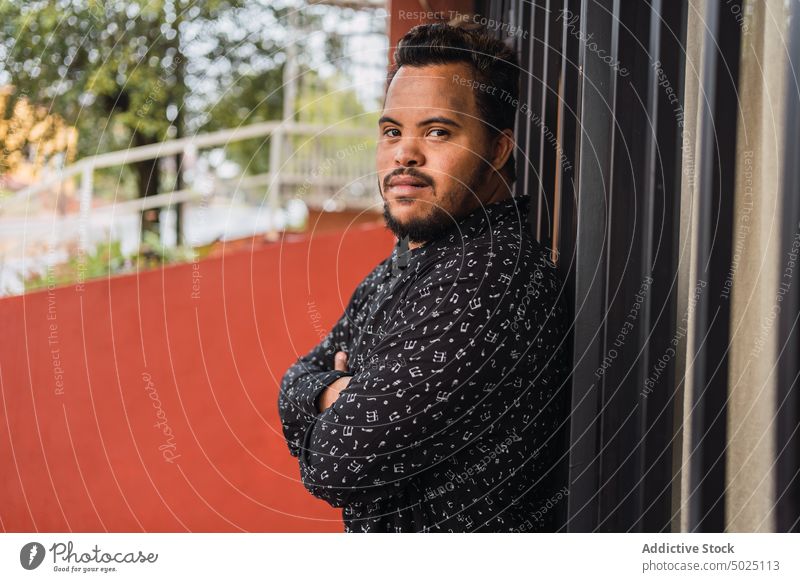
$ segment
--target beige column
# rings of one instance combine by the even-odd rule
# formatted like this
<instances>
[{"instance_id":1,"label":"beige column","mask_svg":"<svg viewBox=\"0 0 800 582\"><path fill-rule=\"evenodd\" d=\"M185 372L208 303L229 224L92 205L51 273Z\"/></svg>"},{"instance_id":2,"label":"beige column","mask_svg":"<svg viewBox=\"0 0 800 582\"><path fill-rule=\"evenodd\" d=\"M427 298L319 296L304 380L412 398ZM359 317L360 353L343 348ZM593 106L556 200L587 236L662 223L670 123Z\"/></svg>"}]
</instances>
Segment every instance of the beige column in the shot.
<instances>
[{"instance_id":1,"label":"beige column","mask_svg":"<svg viewBox=\"0 0 800 582\"><path fill-rule=\"evenodd\" d=\"M774 488L776 381L774 365L776 358L776 310L781 307L776 297L781 257L779 246L780 228L779 203L781 177L786 65L786 25L788 17L783 0L745 0L740 68L740 117L737 132L737 171L734 198L734 232L732 264L723 293L729 293L731 308L731 343L729 357L729 394L727 424L728 441L726 473L726 532L774 531Z\"/></svg>"}]
</instances>

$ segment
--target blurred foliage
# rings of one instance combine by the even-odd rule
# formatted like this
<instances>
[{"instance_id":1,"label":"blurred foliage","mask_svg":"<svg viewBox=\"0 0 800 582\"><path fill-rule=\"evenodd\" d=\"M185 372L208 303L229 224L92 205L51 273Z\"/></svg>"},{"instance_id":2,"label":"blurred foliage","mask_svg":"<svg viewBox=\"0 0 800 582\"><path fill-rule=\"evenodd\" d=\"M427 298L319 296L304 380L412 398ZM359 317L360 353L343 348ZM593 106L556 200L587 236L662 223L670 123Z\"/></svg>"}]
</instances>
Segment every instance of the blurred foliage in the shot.
<instances>
[{"instance_id":1,"label":"blurred foliage","mask_svg":"<svg viewBox=\"0 0 800 582\"><path fill-rule=\"evenodd\" d=\"M146 233L142 243L137 254L133 256L132 261L137 267L137 270L143 268L151 268L166 264L191 261L198 257L198 253L191 247L179 246L166 246L162 244L158 236L153 233Z\"/></svg>"},{"instance_id":2,"label":"blurred foliage","mask_svg":"<svg viewBox=\"0 0 800 582\"><path fill-rule=\"evenodd\" d=\"M358 97L356 91L348 86L344 79L336 75L324 78L313 70L306 69L299 72L299 85L296 121L303 123L334 126L338 128L357 127L375 128L376 139L379 113L375 111L368 112ZM274 116L279 118L282 105L279 101L269 104L270 95L263 103L256 103L258 91L245 91L241 94L232 90L231 95L224 98L216 105L228 113L218 115L216 123L220 123L220 128L263 121L253 114L276 109ZM236 162L243 172L250 175L263 174L269 172L269 161L270 139L257 139L228 143L225 148L227 159ZM320 139L312 134L292 137L292 150L296 157L303 155L299 152L319 146L336 149L345 147L353 141L351 137L328 137ZM280 79L273 82L280 85Z\"/></svg>"},{"instance_id":3,"label":"blurred foliage","mask_svg":"<svg viewBox=\"0 0 800 582\"><path fill-rule=\"evenodd\" d=\"M377 121L380 113L374 110L368 112L359 99L353 85L358 81L348 80L339 73L323 79L315 70L306 70L302 76L304 88L298 99L298 120L305 123L328 124L334 124L338 127L374 127L377 136Z\"/></svg>"},{"instance_id":4,"label":"blurred foliage","mask_svg":"<svg viewBox=\"0 0 800 582\"><path fill-rule=\"evenodd\" d=\"M272 120L278 120L282 117L283 99L282 85L283 67L269 70L239 78L216 102L210 105L208 121L202 129L209 130L218 130ZM252 174L269 172L269 139L258 138L251 140L236 141L227 144L225 148L227 158L236 163L245 173Z\"/></svg>"},{"instance_id":5,"label":"blurred foliage","mask_svg":"<svg viewBox=\"0 0 800 582\"><path fill-rule=\"evenodd\" d=\"M200 23L211 20L218 12L237 9L243 2L218 0L195 3L179 0L139 0L127 1L63 0L59 2L0 2L0 20L3 28L2 41L5 56L3 65L19 95L30 95L50 106L80 131L79 151L82 157L136 143L152 143L167 137L185 97L186 60L184 41L187 14Z\"/></svg>"},{"instance_id":6,"label":"blurred foliage","mask_svg":"<svg viewBox=\"0 0 800 582\"><path fill-rule=\"evenodd\" d=\"M35 176L43 166L60 155L69 163L75 158L77 143L77 130L65 123L61 116L50 113L46 107L34 104L26 97L15 99L12 108L11 99L14 92L13 87L0 87L0 176L24 171Z\"/></svg>"},{"instance_id":7,"label":"blurred foliage","mask_svg":"<svg viewBox=\"0 0 800 582\"><path fill-rule=\"evenodd\" d=\"M344 41L323 27L323 17L330 12L324 7L311 7L298 0L60 0L56 2L43 0L24 2L0 1L0 69L8 73L17 98L27 96L54 111L79 131L78 157L152 143L197 132L232 127L281 117L283 93L281 88L286 44L291 41L297 44L298 65L309 70L323 45L326 59L335 67L344 65ZM231 146L233 157L243 166L260 172L269 159L263 143L248 142ZM141 162L136 174L139 196L159 192L158 174ZM304 7L293 16L297 29L309 31L308 35L286 30L290 14L300 6Z\"/></svg>"},{"instance_id":8,"label":"blurred foliage","mask_svg":"<svg viewBox=\"0 0 800 582\"><path fill-rule=\"evenodd\" d=\"M51 119L78 131L77 145L70 142L64 151L79 158L204 132L281 119L283 107L283 79L287 45L295 43L299 75L298 121L332 123L361 118L362 106L353 89L340 90L347 67L346 40L330 30L338 25L329 17L347 18L347 11L297 0L0 0L0 82L10 85L3 102L4 112L31 106L36 121L45 122L40 113L46 110ZM190 251L165 249L146 229L139 253L124 258L117 243L106 243L42 274L31 274L26 281L27 290L49 284L53 278L62 283L137 269L186 259ZM160 171L152 160L96 172L94 185L98 197L119 199L135 191L138 196L153 195L181 182L178 159L169 171ZM229 144L224 154L249 174L268 171L270 140L257 139ZM325 70L325 79L315 72L318 67Z\"/></svg>"},{"instance_id":9,"label":"blurred foliage","mask_svg":"<svg viewBox=\"0 0 800 582\"><path fill-rule=\"evenodd\" d=\"M127 256L122 253L120 241L100 242L90 252L80 253L75 248L69 252L70 258L67 262L51 266L45 273L35 272L29 273L24 280L25 292L55 286L67 285L102 277L141 271L169 264L187 262L202 258L209 252L210 246L194 249L190 247L164 247L155 233L148 232L143 235L144 240L140 246L138 252Z\"/></svg>"}]
</instances>

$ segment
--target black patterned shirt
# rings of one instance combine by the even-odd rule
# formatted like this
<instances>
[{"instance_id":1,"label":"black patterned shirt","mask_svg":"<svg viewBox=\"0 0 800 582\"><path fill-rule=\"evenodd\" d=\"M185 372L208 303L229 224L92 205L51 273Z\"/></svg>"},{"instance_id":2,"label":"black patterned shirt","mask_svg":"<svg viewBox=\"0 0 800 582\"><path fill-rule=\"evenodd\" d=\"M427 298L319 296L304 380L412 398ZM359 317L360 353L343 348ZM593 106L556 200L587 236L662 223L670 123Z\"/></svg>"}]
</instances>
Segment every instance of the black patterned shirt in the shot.
<instances>
[{"instance_id":1,"label":"black patterned shirt","mask_svg":"<svg viewBox=\"0 0 800 582\"><path fill-rule=\"evenodd\" d=\"M402 252L400 244L356 288L343 315L324 340L289 368L282 380L278 407L289 450L299 460L301 479L310 493L343 510L345 532L485 531L544 531L551 527L552 508L567 495L553 477L567 459L564 435L568 414L567 316L562 283L546 249L531 237L526 219L530 196L519 196L479 208L426 245ZM324 388L343 375L353 376L332 406L319 414L316 402ZM341 350L348 354L348 372L334 370L334 353Z\"/></svg>"}]
</instances>

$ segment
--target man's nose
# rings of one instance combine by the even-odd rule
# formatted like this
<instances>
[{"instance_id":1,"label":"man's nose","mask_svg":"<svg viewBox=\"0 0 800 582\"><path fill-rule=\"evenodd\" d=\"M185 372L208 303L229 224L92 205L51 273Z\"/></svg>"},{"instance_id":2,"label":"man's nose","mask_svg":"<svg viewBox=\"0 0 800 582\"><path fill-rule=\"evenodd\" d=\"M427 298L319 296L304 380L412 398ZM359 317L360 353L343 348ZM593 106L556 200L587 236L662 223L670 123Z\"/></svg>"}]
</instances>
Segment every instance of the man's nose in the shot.
<instances>
[{"instance_id":1,"label":"man's nose","mask_svg":"<svg viewBox=\"0 0 800 582\"><path fill-rule=\"evenodd\" d=\"M420 139L415 137L408 137L399 140L395 153L394 158L395 163L400 166L419 166L424 165L425 159L420 147Z\"/></svg>"}]
</instances>

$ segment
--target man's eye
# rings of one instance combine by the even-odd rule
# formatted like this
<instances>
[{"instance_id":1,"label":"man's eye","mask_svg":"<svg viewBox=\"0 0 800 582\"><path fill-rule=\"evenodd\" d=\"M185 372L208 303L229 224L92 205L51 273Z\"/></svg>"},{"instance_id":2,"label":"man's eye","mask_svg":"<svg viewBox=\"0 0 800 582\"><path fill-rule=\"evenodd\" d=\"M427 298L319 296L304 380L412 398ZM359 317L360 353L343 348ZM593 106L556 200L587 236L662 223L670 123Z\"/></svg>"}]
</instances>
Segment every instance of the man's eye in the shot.
<instances>
[{"instance_id":1,"label":"man's eye","mask_svg":"<svg viewBox=\"0 0 800 582\"><path fill-rule=\"evenodd\" d=\"M439 128L435 128L430 130L429 135L430 135L434 137L445 137L449 135L449 133L447 130Z\"/></svg>"},{"instance_id":2,"label":"man's eye","mask_svg":"<svg viewBox=\"0 0 800 582\"><path fill-rule=\"evenodd\" d=\"M399 136L399 132L400 131L395 128L388 128L383 131L383 136L388 137L397 137Z\"/></svg>"}]
</instances>

